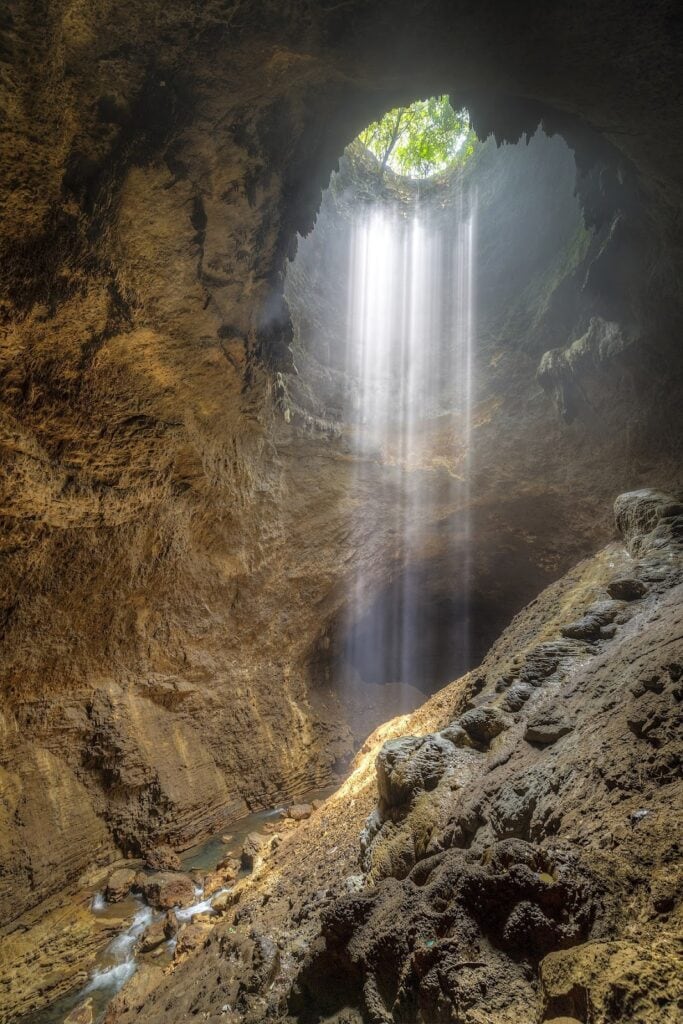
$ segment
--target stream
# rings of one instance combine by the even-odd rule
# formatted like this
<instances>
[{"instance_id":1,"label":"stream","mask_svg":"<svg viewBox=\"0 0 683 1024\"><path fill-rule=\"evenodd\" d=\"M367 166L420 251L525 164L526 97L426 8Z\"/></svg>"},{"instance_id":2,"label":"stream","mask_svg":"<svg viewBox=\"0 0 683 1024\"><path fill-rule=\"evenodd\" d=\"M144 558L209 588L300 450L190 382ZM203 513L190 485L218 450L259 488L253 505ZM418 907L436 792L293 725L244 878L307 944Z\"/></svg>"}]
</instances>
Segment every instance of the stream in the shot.
<instances>
[{"instance_id":1,"label":"stream","mask_svg":"<svg viewBox=\"0 0 683 1024\"><path fill-rule=\"evenodd\" d=\"M69 1013L83 1001L91 998L94 1023L101 1021L111 1000L135 973L139 965L137 946L147 926L165 917L165 911L158 911L147 904L142 897L131 895L116 903L108 903L101 892L95 892L90 903L91 913L101 919L126 919L127 926L103 947L86 984L55 1001L42 1010L23 1018L20 1024L62 1024ZM250 814L225 827L222 832L187 850L180 855L183 872L215 870L219 861L227 856L239 857L247 835L256 832L285 809L279 807ZM225 886L204 899L202 887L196 886L196 903L189 906L173 908L179 924L189 922L196 913L213 913L212 902L232 887ZM169 963L173 957L177 939L173 938L154 951L153 962L162 965ZM322 789L311 791L288 803L305 802L327 798L339 787L337 783ZM241 868L238 879L245 877L249 872ZM229 842L222 841L224 835L229 837Z\"/></svg>"}]
</instances>

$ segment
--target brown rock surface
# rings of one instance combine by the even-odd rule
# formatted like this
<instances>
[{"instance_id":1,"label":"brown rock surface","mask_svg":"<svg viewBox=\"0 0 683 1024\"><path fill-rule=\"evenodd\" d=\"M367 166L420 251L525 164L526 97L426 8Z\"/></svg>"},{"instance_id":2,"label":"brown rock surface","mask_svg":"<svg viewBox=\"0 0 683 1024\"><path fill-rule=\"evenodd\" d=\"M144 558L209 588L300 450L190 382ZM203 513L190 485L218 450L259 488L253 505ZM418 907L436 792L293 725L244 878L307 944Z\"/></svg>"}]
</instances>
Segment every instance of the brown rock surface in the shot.
<instances>
[{"instance_id":1,"label":"brown rock surface","mask_svg":"<svg viewBox=\"0 0 683 1024\"><path fill-rule=\"evenodd\" d=\"M295 804L287 808L286 815L289 818L295 821L301 821L310 817L313 811L313 808L312 804L303 803L305 804Z\"/></svg>"},{"instance_id":2,"label":"brown rock surface","mask_svg":"<svg viewBox=\"0 0 683 1024\"><path fill-rule=\"evenodd\" d=\"M140 939L138 948L140 953L144 954L155 950L166 941L167 937L166 932L165 922L162 920L153 923L146 928Z\"/></svg>"},{"instance_id":3,"label":"brown rock surface","mask_svg":"<svg viewBox=\"0 0 683 1024\"><path fill-rule=\"evenodd\" d=\"M187 874L166 871L154 873L148 876L138 876L138 885L148 903L157 909L169 910L176 906L185 906L193 903L195 899L195 885L191 877Z\"/></svg>"},{"instance_id":4,"label":"brown rock surface","mask_svg":"<svg viewBox=\"0 0 683 1024\"><path fill-rule=\"evenodd\" d=\"M6 921L0 928L0 1022L10 1024L26 1015L36 1014L46 1003L58 1000L86 981L98 955L108 942L126 926L125 918L97 918L91 912L87 895L81 893L75 896L54 897L21 918L21 927Z\"/></svg>"},{"instance_id":5,"label":"brown rock surface","mask_svg":"<svg viewBox=\"0 0 683 1024\"><path fill-rule=\"evenodd\" d=\"M199 955L191 956L127 1015L113 1017L120 1024L128 1024L143 1004L146 1023L157 1024L173 1003L173 1019L181 1020L191 1004L195 1012L208 1011L219 990L245 1023L261 1020L434 1021L457 1002L467 1024L486 1018L498 1024L562 1017L605 1024L670 1024L680 1000L680 972L674 949L681 936L683 906L676 885L668 886L666 920L651 902L651 879L668 877L679 853L676 838L681 822L680 737L676 734L683 635L683 523L672 514L649 534L625 535L624 541L639 548L638 568L651 583L646 597L629 605L615 636L581 649L569 647L548 672L549 651L561 649L561 628L602 598L614 572L632 561L623 544L613 544L578 566L519 614L478 669L437 694L421 710L383 726L357 760L355 771L318 816L289 833L255 881L245 881L237 911L218 925ZM534 677L539 685L515 720L482 751L450 745L451 755L438 762L410 739L435 740L477 700L495 708L516 676ZM549 695L568 710L575 728L548 748L535 748L524 741L526 720ZM387 767L390 776L401 768L403 804L377 805L374 763L389 742L397 755ZM656 703L656 725L639 737L627 726L636 703ZM660 678L661 688L643 690L635 684L644 676ZM268 957L269 942L280 949L277 965ZM366 825L359 851L357 834Z\"/></svg>"},{"instance_id":6,"label":"brown rock surface","mask_svg":"<svg viewBox=\"0 0 683 1024\"><path fill-rule=\"evenodd\" d=\"M93 1014L93 1004L92 999L88 999L73 1009L64 1020L64 1024L93 1024L94 1017Z\"/></svg>"},{"instance_id":7,"label":"brown rock surface","mask_svg":"<svg viewBox=\"0 0 683 1024\"><path fill-rule=\"evenodd\" d=\"M173 849L167 845L163 844L145 852L145 863L148 868L157 871L181 871L181 863L180 859Z\"/></svg>"},{"instance_id":8,"label":"brown rock surface","mask_svg":"<svg viewBox=\"0 0 683 1024\"><path fill-rule=\"evenodd\" d=\"M271 843L271 838L256 832L252 832L247 836L243 845L241 856L241 863L244 868L252 870L262 861L265 854Z\"/></svg>"},{"instance_id":9,"label":"brown rock surface","mask_svg":"<svg viewBox=\"0 0 683 1024\"><path fill-rule=\"evenodd\" d=\"M605 342L600 331L520 308L540 284L534 267L498 320L487 394L476 421L495 459L483 458L478 473L494 485L488 497L472 490L493 565L503 549L522 562L533 546L538 565L515 607L609 531L601 509L607 494L638 483L671 480L677 471L676 419L668 414L671 299L665 288L678 252L667 235L681 197L674 103L661 102L675 54L663 4L593 21L590 4L559 15L548 10L491 16L437 2L426 17L400 5L360 5L356 17L339 8L242 4L238 11L189 10L186 0L145 0L135 12L99 1L76 9L55 0L44 17L11 0L5 25L0 201L3 254L2 313L3 716L2 787L9 809L1 831L12 894L2 897L2 912L14 914L72 880L115 839L136 853L161 840L178 846L216 830L246 807L327 779L336 760L352 750L346 713L370 726L386 717L386 709L346 711L310 671L310 655L337 615L345 578L367 539L346 536L344 510L379 493L372 473L353 497L348 455L337 436L283 419L273 367L291 368L288 316L280 300L281 272L296 231L308 231L334 162L358 129L397 101L430 87L468 98L479 134L514 140L543 118L575 144L582 165L581 196L598 236L579 290L583 324L608 310L623 321L628 354L595 370L590 347ZM535 370L544 352L555 352L542 379L574 422L563 426L535 383ZM638 220L630 200L634 173L651 208ZM519 61L527 35L549 54L544 61ZM541 288L544 310L562 307L573 278L555 296ZM380 566L389 539L379 532L370 561ZM563 347L585 338L569 359ZM637 283L647 282L647 306Z\"/></svg>"},{"instance_id":10,"label":"brown rock surface","mask_svg":"<svg viewBox=\"0 0 683 1024\"><path fill-rule=\"evenodd\" d=\"M128 868L120 868L113 872L108 879L105 888L105 898L110 902L119 902L126 897L135 883L137 875L136 871Z\"/></svg>"},{"instance_id":11,"label":"brown rock surface","mask_svg":"<svg viewBox=\"0 0 683 1024\"><path fill-rule=\"evenodd\" d=\"M283 264L298 231L308 231L334 162L355 133L385 109L429 89L470 103L479 135L515 141L543 120L575 146L589 240L577 229L575 244L554 248L535 233L537 263L518 260L511 289L493 272L481 352L482 398L474 420L480 458L470 495L480 543L473 560L481 588L503 620L545 584L610 535L605 499L628 486L672 486L680 479L679 322L681 167L675 94L679 60L670 4L587 4L491 10L490 5L381 3L188 5L187 0L95 0L87 5L9 0L2 15L0 47L0 447L2 706L0 713L0 920L8 923L77 881L89 866L166 841L180 850L245 812L323 782L372 726L390 717L393 695L388 688L371 709L358 691L343 708L319 659L339 619L346 584L359 557L367 557L379 586L386 584L395 543L385 530L376 466L357 484L342 432L312 386L311 409L286 397L295 392L288 315L281 301ZM528 163L510 147L491 160L488 194L515 194L515 204L490 209L489 266L510 267L494 250L508 223L518 257L535 219L565 209L547 182L572 187L573 167L531 147ZM461 509L442 506L425 551L429 564L443 564L443 537ZM656 700L649 694L647 715L634 707L629 732L641 741L658 734ZM350 507L367 507L367 536L351 536L345 523ZM435 490L450 467L425 467Z\"/></svg>"}]
</instances>

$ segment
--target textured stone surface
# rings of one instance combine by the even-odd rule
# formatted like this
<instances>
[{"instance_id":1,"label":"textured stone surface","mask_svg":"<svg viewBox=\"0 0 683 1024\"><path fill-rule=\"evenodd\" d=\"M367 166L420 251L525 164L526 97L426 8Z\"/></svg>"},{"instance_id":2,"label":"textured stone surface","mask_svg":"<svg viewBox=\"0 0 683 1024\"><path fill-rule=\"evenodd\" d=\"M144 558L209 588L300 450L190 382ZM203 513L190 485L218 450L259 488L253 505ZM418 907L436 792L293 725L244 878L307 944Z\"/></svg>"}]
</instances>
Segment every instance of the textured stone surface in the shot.
<instances>
[{"instance_id":1,"label":"textured stone surface","mask_svg":"<svg viewBox=\"0 0 683 1024\"><path fill-rule=\"evenodd\" d=\"M499 536L520 562L535 544L548 579L606 533L606 520L595 515L606 492L671 479L677 449L662 385L677 379L639 349L647 313L636 283L642 278L666 330L670 313L658 268L669 243L662 233L680 199L680 165L673 140L675 105L660 100L675 55L664 4L593 22L589 4L559 18L544 11L496 15L437 3L418 15L396 3L335 8L244 4L234 11L147 0L133 10L121 0L78 8L50 0L45 17L12 0L3 26L2 241L3 523L4 751L19 777L2 786L40 806L33 757L49 760L53 790L74 772L89 796L54 802L105 819L117 841L136 849L154 839L185 843L253 804L322 779L352 744L334 695L313 688L306 667L310 652L338 611L336 594L366 538L344 538L348 466L343 446L280 419L274 375L261 362L290 367L288 315L279 298L283 262L296 231L308 231L334 162L357 130L391 104L428 87L468 98L479 133L514 140L542 117L577 146L582 172L579 191L596 235L587 265L570 260L546 289L539 267L517 257L512 301L505 301L506 274L492 273L490 374L476 423L499 451L497 472L484 457L480 468L506 506L480 503L483 535ZM537 390L533 374L542 354L586 334L566 297L580 287L581 316L619 324L629 363L640 366L634 392L612 332L597 327L572 363L570 387L613 417L607 430L584 403L568 432ZM12 824L9 863L23 892L31 863L35 902L48 892L31 827ZM520 161L510 181L522 210L517 242L543 213L544 178L538 166ZM84 828L81 861L51 873L56 885L76 876L101 847L101 829ZM495 269L506 219L492 215L485 260ZM634 216L632 168L640 175L652 216ZM520 61L527 32L552 58ZM267 773L252 737L273 737ZM626 450L618 444L635 408L640 419ZM357 499L369 503L378 489L371 473ZM537 204L522 202L522 182L532 183ZM541 240L536 253L545 269L554 259ZM380 535L373 561L379 565L388 539ZM507 184L493 160L493 188ZM668 358L664 333L655 346Z\"/></svg>"},{"instance_id":2,"label":"textured stone surface","mask_svg":"<svg viewBox=\"0 0 683 1024\"><path fill-rule=\"evenodd\" d=\"M158 909L168 910L176 906L185 906L193 903L195 899L195 886L191 877L187 874L166 871L164 872L157 872L147 876L138 876L137 884L147 901L154 907Z\"/></svg>"},{"instance_id":3,"label":"textured stone surface","mask_svg":"<svg viewBox=\"0 0 683 1024\"><path fill-rule=\"evenodd\" d=\"M136 879L136 872L128 868L120 868L113 872L108 879L105 889L105 898L111 902L119 902L127 896L134 884Z\"/></svg>"},{"instance_id":4,"label":"textured stone surface","mask_svg":"<svg viewBox=\"0 0 683 1024\"><path fill-rule=\"evenodd\" d=\"M167 845L162 844L149 850L145 854L145 866L153 870L162 871L181 871L181 863L180 859L173 849Z\"/></svg>"},{"instance_id":5,"label":"textured stone surface","mask_svg":"<svg viewBox=\"0 0 683 1024\"><path fill-rule=\"evenodd\" d=\"M463 1022L574 1019L599 1024L667 1024L677 1013L681 981L674 947L681 936L681 886L677 871L681 803L679 715L682 611L680 540L670 528L667 543L642 541L637 568L661 569L658 592L628 606L614 636L589 649L560 646L560 628L603 600L614 572L634 563L623 545L615 543L577 566L519 614L477 670L437 694L419 711L381 727L357 762L354 774L317 816L287 835L256 880L243 883L238 909L219 923L201 952L111 1020L126 1024L143 1011L146 1021L180 1020L189 1012L210 1014L213 1005L226 997L241 1020L431 1022L458 1014ZM528 657L538 666L538 649L564 652L544 674L511 726L485 752L451 746L454 758L470 758L467 778L461 767L442 774L435 788L421 787L417 772L402 804L387 808L376 788L390 753L398 771L462 714L475 693L494 704L505 697L499 681L520 675ZM565 708L575 727L556 744L536 748L524 741L524 730L537 708L554 700ZM655 732L636 737L627 724L637 706L656 701ZM275 974L259 974L259 941L277 942L281 953ZM359 877L358 829L370 811L363 842Z\"/></svg>"},{"instance_id":6,"label":"textured stone surface","mask_svg":"<svg viewBox=\"0 0 683 1024\"><path fill-rule=\"evenodd\" d=\"M281 298L283 264L298 231L308 231L334 162L357 131L386 108L429 90L469 103L478 132L514 142L542 120L575 146L586 228L558 197L561 180L571 193L574 168L556 153L506 149L491 159L482 206L491 198L481 269L489 273L476 427L481 455L471 493L482 543L475 566L490 607L513 610L609 534L605 496L645 485L672 487L680 473L678 239L681 185L677 103L669 101L679 61L669 4L607 5L598 19L593 4L505 10L438 2L426 8L399 3L189 5L187 0L96 0L88 5L10 0L3 11L0 152L0 356L2 713L0 719L0 916L6 922L77 879L88 866L165 841L180 849L253 806L268 806L327 779L364 730L390 716L391 700L340 705L316 659L339 616L344 586L361 551L383 585L393 540L376 525L385 519L373 466L352 495L349 456L338 433L285 414L283 392L294 392L289 320ZM536 224L552 213L577 237L547 240ZM367 536L348 536L346 514L359 503L367 507ZM526 662L532 686L544 679L557 650ZM441 566L443 530L434 529L426 556ZM657 735L657 710L633 728ZM521 589L504 588L500 560ZM656 571L643 567L643 582L657 587Z\"/></svg>"}]
</instances>

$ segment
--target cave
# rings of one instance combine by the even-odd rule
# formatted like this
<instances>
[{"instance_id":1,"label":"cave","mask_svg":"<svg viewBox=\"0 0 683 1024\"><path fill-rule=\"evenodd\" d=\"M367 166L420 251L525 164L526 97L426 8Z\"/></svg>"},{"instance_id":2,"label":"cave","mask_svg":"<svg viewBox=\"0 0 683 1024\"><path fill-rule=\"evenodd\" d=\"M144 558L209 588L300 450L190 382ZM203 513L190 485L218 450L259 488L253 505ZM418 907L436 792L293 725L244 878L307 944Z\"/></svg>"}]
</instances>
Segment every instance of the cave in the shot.
<instances>
[{"instance_id":1,"label":"cave","mask_svg":"<svg viewBox=\"0 0 683 1024\"><path fill-rule=\"evenodd\" d=\"M0 16L0 321L2 556L0 575L0 1024L154 1024L195 1018L232 1024L402 1024L550 1022L670 1024L681 1011L681 749L683 541L681 298L681 16L669 1L557 5L394 0L170 2L8 0Z\"/></svg>"}]
</instances>

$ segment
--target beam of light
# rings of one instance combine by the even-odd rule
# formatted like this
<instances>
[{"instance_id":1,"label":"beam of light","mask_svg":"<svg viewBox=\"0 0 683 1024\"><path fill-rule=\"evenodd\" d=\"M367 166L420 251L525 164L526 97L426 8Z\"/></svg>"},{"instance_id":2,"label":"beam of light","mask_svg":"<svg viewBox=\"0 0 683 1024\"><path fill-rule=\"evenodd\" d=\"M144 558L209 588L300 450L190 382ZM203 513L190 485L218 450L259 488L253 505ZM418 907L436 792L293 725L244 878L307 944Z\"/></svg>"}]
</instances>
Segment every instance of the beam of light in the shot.
<instances>
[{"instance_id":1,"label":"beam of light","mask_svg":"<svg viewBox=\"0 0 683 1024\"><path fill-rule=\"evenodd\" d=\"M348 594L344 658L345 666L369 666L374 680L429 687L420 640L425 610L418 577L410 570L425 556L430 530L446 508L457 508L456 538L446 540L461 607L461 664L467 664L470 656L469 622L470 618L471 559L470 482L473 468L472 408L473 404L476 204L465 204L462 196L449 216L429 214L416 202L408 213L396 205L363 207L357 211L351 237L348 309L347 368L350 390L345 411L355 463L353 534L359 554ZM371 632L356 629L376 594L379 552L388 553L394 580ZM370 505L388 510L385 519L377 524ZM408 707L395 707L397 715Z\"/></svg>"}]
</instances>

